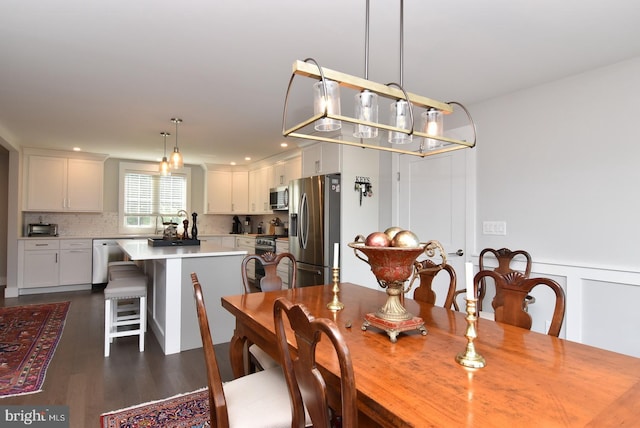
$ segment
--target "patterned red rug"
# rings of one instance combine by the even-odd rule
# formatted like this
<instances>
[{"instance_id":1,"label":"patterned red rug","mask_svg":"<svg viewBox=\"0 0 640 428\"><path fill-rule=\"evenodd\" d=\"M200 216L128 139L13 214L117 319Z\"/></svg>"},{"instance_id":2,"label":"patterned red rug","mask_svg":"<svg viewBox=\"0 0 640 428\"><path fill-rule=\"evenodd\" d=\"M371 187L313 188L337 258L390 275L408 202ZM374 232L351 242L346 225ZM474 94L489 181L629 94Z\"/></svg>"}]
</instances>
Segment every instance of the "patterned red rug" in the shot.
<instances>
[{"instance_id":1,"label":"patterned red rug","mask_svg":"<svg viewBox=\"0 0 640 428\"><path fill-rule=\"evenodd\" d=\"M209 427L209 412L208 389L204 388L193 392L178 395L162 400L146 403L123 409L100 415L101 428L192 428Z\"/></svg>"},{"instance_id":2,"label":"patterned red rug","mask_svg":"<svg viewBox=\"0 0 640 428\"><path fill-rule=\"evenodd\" d=\"M52 358L62 334L70 302L43 304L0 308L0 398L18 395L34 393L41 391L47 368Z\"/></svg>"}]
</instances>

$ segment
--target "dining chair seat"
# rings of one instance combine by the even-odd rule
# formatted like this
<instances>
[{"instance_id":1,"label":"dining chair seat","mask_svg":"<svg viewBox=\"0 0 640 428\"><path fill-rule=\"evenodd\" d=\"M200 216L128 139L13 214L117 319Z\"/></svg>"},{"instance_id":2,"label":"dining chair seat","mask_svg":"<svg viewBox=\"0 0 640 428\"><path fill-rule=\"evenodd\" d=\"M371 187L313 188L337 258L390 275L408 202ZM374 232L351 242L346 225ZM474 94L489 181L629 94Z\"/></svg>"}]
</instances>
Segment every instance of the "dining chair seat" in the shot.
<instances>
[{"instance_id":1,"label":"dining chair seat","mask_svg":"<svg viewBox=\"0 0 640 428\"><path fill-rule=\"evenodd\" d=\"M283 427L290 428L292 416L288 388L280 365L244 376L223 384L224 395L226 400L229 427Z\"/></svg>"}]
</instances>

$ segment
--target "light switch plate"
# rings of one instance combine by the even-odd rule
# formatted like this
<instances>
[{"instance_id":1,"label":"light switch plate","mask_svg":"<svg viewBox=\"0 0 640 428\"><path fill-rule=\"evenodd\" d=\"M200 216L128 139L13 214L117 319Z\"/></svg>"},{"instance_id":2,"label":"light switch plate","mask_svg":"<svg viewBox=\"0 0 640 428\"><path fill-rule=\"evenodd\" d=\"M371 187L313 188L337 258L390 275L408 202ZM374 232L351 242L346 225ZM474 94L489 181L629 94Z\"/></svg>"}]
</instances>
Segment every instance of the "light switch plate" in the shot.
<instances>
[{"instance_id":1,"label":"light switch plate","mask_svg":"<svg viewBox=\"0 0 640 428\"><path fill-rule=\"evenodd\" d=\"M506 235L506 221L483 221L483 235Z\"/></svg>"}]
</instances>

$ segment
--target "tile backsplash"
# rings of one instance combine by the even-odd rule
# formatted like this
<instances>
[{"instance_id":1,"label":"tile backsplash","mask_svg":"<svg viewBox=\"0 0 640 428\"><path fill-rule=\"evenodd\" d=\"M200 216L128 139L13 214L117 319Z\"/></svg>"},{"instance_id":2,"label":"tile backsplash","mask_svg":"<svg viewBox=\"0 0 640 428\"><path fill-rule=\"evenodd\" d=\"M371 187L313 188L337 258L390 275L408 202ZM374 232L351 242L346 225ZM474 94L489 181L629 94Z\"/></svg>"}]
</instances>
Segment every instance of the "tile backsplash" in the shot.
<instances>
[{"instance_id":1,"label":"tile backsplash","mask_svg":"<svg viewBox=\"0 0 640 428\"><path fill-rule=\"evenodd\" d=\"M121 234L118 229L118 212L86 213L43 213L23 212L23 236L26 236L26 226L31 223L36 223L40 222L58 224L58 230L59 236L64 237L80 236L85 237L101 237L120 236ZM233 215L215 215L206 214L197 216L199 236L209 235L228 234L232 231ZM281 215L260 215L251 217L252 229L251 233L257 233L257 225L262 221L266 226L273 217L280 217L282 221L288 220ZM245 216L238 216L244 221Z\"/></svg>"}]
</instances>

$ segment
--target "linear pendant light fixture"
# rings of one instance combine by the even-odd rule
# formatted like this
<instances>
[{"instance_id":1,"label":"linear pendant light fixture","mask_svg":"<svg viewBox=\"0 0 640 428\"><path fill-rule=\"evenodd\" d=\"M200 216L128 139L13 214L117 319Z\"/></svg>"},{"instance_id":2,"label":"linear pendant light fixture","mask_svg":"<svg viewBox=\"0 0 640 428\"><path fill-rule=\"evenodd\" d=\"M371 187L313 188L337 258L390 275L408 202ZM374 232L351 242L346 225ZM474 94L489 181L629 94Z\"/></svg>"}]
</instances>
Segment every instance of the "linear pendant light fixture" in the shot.
<instances>
[{"instance_id":1,"label":"linear pendant light fixture","mask_svg":"<svg viewBox=\"0 0 640 428\"><path fill-rule=\"evenodd\" d=\"M160 169L159 169L162 176L165 176L170 175L170 167L166 154L166 140L167 136L170 136L170 134L166 132L159 133L163 136L164 140L164 149L163 156L162 160L160 164Z\"/></svg>"},{"instance_id":2,"label":"linear pendant light fixture","mask_svg":"<svg viewBox=\"0 0 640 428\"><path fill-rule=\"evenodd\" d=\"M178 126L183 120L179 118L171 118L171 122L175 123L175 137L176 135L175 146L173 152L171 156L170 164L172 169L181 169L184 165L183 161L183 157L179 150L178 145Z\"/></svg>"},{"instance_id":3,"label":"linear pendant light fixture","mask_svg":"<svg viewBox=\"0 0 640 428\"><path fill-rule=\"evenodd\" d=\"M295 61L286 94L283 115L283 135L308 140L333 143L424 157L450 151L475 147L476 141L476 128L469 112L463 105L455 101L443 102L408 92L403 88L403 41L404 1L400 0L400 83L381 84L368 80L369 42L369 0L366 0L365 58L365 78L358 77L322 67L312 58ZM313 115L287 128L288 111L296 75L318 81L313 86L314 104ZM473 133L471 141L461 140L445 137L443 129L444 122L443 117L454 112L454 106L459 107L466 115ZM342 115L340 107L340 88L359 91L355 96L355 116ZM379 122L377 103L379 97L391 100L390 108L391 118L388 124ZM296 106L290 110L296 112L302 111L304 107ZM423 120L419 126L414 126L415 117ZM386 131L384 139L378 135L379 130Z\"/></svg>"}]
</instances>

